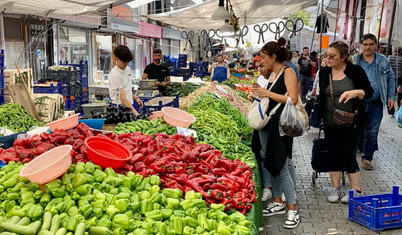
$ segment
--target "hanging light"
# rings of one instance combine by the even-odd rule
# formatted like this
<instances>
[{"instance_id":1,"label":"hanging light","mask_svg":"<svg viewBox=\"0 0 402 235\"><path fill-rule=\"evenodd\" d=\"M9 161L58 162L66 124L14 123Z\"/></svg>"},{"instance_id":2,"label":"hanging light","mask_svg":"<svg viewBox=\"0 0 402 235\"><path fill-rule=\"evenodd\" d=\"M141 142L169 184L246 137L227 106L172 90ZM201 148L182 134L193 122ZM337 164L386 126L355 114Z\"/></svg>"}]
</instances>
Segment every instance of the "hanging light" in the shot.
<instances>
[{"instance_id":1,"label":"hanging light","mask_svg":"<svg viewBox=\"0 0 402 235\"><path fill-rule=\"evenodd\" d=\"M224 24L219 30L221 34L221 36L227 37L230 36L234 36L236 32L235 33L235 29L234 26L229 23L229 19L225 19L225 23Z\"/></svg>"},{"instance_id":2,"label":"hanging light","mask_svg":"<svg viewBox=\"0 0 402 235\"><path fill-rule=\"evenodd\" d=\"M218 9L213 13L212 18L214 20L222 20L227 19L231 17L230 13L225 9L224 4L224 0L219 0L219 2Z\"/></svg>"}]
</instances>

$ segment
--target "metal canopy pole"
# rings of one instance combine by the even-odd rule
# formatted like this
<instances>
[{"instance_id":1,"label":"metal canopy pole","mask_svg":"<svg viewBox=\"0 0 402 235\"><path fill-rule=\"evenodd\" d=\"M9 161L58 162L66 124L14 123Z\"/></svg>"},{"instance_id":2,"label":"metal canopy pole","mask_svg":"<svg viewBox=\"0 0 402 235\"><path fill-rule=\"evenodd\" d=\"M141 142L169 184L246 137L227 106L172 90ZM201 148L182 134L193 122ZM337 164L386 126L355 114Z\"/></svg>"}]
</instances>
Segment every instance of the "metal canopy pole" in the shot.
<instances>
[{"instance_id":1,"label":"metal canopy pole","mask_svg":"<svg viewBox=\"0 0 402 235\"><path fill-rule=\"evenodd\" d=\"M337 15L334 34L333 40L335 41L336 37L337 30L337 26L339 18L339 12L340 4L340 0L338 0L337 3Z\"/></svg>"},{"instance_id":2,"label":"metal canopy pole","mask_svg":"<svg viewBox=\"0 0 402 235\"><path fill-rule=\"evenodd\" d=\"M389 33L388 38L387 46L386 51L386 55L389 55L390 53L392 37L394 24L396 12L396 8L398 3L397 0L394 0L394 3L392 16L391 20Z\"/></svg>"}]
</instances>

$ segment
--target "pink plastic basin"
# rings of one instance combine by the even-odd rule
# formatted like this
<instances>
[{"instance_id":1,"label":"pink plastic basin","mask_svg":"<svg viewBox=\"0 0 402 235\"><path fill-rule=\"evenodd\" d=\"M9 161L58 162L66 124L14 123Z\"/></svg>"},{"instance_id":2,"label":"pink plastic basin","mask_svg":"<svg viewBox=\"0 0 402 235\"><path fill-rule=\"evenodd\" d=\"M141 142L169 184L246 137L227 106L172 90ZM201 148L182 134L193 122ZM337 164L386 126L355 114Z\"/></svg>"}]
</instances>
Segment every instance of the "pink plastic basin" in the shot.
<instances>
[{"instance_id":1,"label":"pink plastic basin","mask_svg":"<svg viewBox=\"0 0 402 235\"><path fill-rule=\"evenodd\" d=\"M52 149L40 155L27 164L19 173L21 177L25 177L32 182L37 182L40 184L44 184L53 180L64 174L69 168L72 162L70 153L72 149L72 145L64 145Z\"/></svg>"},{"instance_id":2,"label":"pink plastic basin","mask_svg":"<svg viewBox=\"0 0 402 235\"><path fill-rule=\"evenodd\" d=\"M196 119L195 117L189 113L180 109L171 107L163 107L162 110L163 114L163 118L167 124L177 127L188 127L197 120Z\"/></svg>"},{"instance_id":3,"label":"pink plastic basin","mask_svg":"<svg viewBox=\"0 0 402 235\"><path fill-rule=\"evenodd\" d=\"M54 121L47 124L46 125L53 131L56 129L63 129L65 130L70 129L77 126L78 124L79 113L74 115Z\"/></svg>"},{"instance_id":4,"label":"pink plastic basin","mask_svg":"<svg viewBox=\"0 0 402 235\"><path fill-rule=\"evenodd\" d=\"M132 153L123 145L110 139L103 137L92 136L85 140L85 144L87 148L87 153L89 158L95 163L105 168L108 167L114 168L118 168L124 165L124 163L132 157Z\"/></svg>"},{"instance_id":5,"label":"pink plastic basin","mask_svg":"<svg viewBox=\"0 0 402 235\"><path fill-rule=\"evenodd\" d=\"M156 117L163 117L163 112L161 111L155 111L151 113L153 114L152 115Z\"/></svg>"}]
</instances>

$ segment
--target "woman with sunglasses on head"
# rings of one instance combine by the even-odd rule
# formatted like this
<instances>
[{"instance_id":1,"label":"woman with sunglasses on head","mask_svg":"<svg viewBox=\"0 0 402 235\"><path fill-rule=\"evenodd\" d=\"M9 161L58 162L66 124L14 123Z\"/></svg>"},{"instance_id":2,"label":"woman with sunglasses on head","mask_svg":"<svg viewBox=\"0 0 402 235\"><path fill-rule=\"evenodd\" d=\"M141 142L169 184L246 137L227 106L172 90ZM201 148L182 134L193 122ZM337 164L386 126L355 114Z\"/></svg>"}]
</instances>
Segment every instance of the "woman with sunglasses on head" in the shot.
<instances>
[{"instance_id":1,"label":"woman with sunglasses on head","mask_svg":"<svg viewBox=\"0 0 402 235\"><path fill-rule=\"evenodd\" d=\"M319 86L320 90L319 99L319 117L323 118L325 138L328 144L329 158L328 168L329 168L332 187L327 201L334 203L340 200L344 203L348 203L349 196L348 192L341 200L340 182L342 171L346 171L350 182L350 186L354 191L356 195L362 195L362 190L360 186L360 178L359 167L356 158L357 134L356 124L363 121L363 116L364 112L361 100L369 98L373 95L373 91L365 71L360 67L351 63L347 44L338 41L331 44L327 52L327 66L321 69L319 75ZM352 123L339 125L334 115L338 109L342 112L356 113Z\"/></svg>"},{"instance_id":2,"label":"woman with sunglasses on head","mask_svg":"<svg viewBox=\"0 0 402 235\"><path fill-rule=\"evenodd\" d=\"M295 191L293 181L287 164L292 153L293 138L288 136L280 136L279 129L279 118L282 112L288 97L290 97L294 105L298 102L298 85L295 71L282 63L286 61L288 56L288 51L285 46L286 42L285 38L280 38L278 42L272 41L264 45L260 52L261 60L261 66L268 70L272 70L268 80L267 87L262 87L258 84L254 84L249 98L259 97L260 98L269 98L269 104L266 113L271 117L264 128L253 133L252 146L253 151L256 155L260 154L265 157L264 161L264 165L268 171L271 181L274 202L269 204L263 212L263 216L271 216L286 213L286 207L282 200L282 190L286 196L288 211L287 219L284 224L284 228L296 228L300 221L300 217L296 207Z\"/></svg>"}]
</instances>

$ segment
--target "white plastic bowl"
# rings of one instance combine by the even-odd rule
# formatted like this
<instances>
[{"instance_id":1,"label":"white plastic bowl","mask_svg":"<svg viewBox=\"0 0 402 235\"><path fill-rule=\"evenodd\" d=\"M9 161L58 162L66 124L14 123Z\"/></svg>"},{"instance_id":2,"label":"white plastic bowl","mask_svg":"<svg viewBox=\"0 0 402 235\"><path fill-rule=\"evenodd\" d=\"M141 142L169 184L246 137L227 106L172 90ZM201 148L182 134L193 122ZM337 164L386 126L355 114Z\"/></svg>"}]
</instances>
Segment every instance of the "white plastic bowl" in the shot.
<instances>
[{"instance_id":1,"label":"white plastic bowl","mask_svg":"<svg viewBox=\"0 0 402 235\"><path fill-rule=\"evenodd\" d=\"M19 173L21 177L25 177L32 182L37 182L40 184L44 184L53 180L64 174L69 168L72 162L70 153L72 149L72 145L64 145L52 149L40 155L27 164Z\"/></svg>"}]
</instances>

